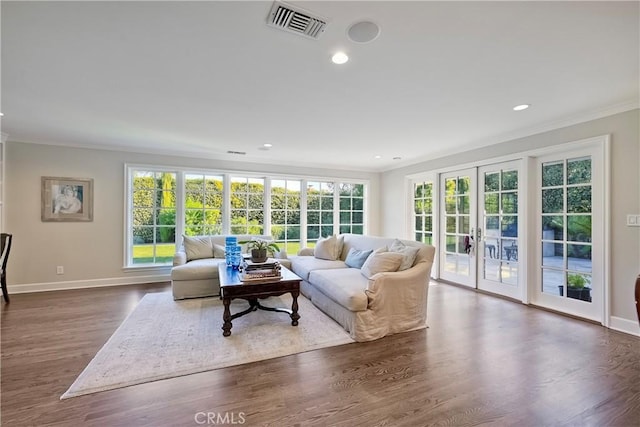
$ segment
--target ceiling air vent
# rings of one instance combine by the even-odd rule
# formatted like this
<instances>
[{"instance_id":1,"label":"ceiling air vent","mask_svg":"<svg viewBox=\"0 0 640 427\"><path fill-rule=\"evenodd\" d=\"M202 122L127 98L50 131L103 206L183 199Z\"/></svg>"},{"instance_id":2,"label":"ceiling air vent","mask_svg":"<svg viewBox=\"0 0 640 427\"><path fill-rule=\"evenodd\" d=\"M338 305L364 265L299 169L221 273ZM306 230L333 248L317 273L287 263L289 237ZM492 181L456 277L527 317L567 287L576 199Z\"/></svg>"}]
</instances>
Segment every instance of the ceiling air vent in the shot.
<instances>
[{"instance_id":1,"label":"ceiling air vent","mask_svg":"<svg viewBox=\"0 0 640 427\"><path fill-rule=\"evenodd\" d=\"M303 9L286 4L286 3L275 1L272 7L267 22L270 26L311 38L316 39L324 32L327 22L325 18L315 15Z\"/></svg>"}]
</instances>

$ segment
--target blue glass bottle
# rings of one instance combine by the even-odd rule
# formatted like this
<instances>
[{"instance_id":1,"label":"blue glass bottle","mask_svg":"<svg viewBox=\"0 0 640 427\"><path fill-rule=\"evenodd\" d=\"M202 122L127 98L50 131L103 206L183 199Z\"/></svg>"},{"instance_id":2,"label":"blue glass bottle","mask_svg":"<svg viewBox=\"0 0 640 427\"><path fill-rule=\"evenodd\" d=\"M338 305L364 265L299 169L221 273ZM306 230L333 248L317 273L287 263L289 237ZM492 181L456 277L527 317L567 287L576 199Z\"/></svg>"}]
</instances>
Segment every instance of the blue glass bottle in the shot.
<instances>
[{"instance_id":1,"label":"blue glass bottle","mask_svg":"<svg viewBox=\"0 0 640 427\"><path fill-rule=\"evenodd\" d=\"M235 249L237 245L237 236L227 236L225 239L225 259L227 267L233 267L233 258L235 254Z\"/></svg>"},{"instance_id":2,"label":"blue glass bottle","mask_svg":"<svg viewBox=\"0 0 640 427\"><path fill-rule=\"evenodd\" d=\"M242 263L242 259L241 246L237 245L233 247L231 263L232 263L232 268L237 270L240 266Z\"/></svg>"}]
</instances>

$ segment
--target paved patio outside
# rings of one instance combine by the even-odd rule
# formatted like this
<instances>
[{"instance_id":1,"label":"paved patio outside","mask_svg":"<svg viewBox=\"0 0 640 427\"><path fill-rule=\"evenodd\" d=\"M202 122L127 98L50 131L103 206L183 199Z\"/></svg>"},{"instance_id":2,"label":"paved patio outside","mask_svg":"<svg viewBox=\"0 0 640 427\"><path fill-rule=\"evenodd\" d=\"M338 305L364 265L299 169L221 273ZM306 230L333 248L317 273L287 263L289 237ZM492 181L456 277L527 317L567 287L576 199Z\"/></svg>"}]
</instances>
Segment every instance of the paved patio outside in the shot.
<instances>
[{"instance_id":1,"label":"paved patio outside","mask_svg":"<svg viewBox=\"0 0 640 427\"><path fill-rule=\"evenodd\" d=\"M509 285L516 285L518 280L519 266L519 261L515 260L505 260L493 259L485 257L484 276L481 266L478 274L487 279L500 282L500 277L499 273L501 270L502 283ZM560 296L560 291L559 286L564 285L563 257L559 256L547 256L543 258L543 292L548 294ZM452 272L463 275L469 275L469 255L465 254L447 254L447 260L445 264L445 271ZM569 257L567 260L568 269L580 273L590 275L592 270L592 260L586 259ZM562 292L566 297L566 292Z\"/></svg>"}]
</instances>

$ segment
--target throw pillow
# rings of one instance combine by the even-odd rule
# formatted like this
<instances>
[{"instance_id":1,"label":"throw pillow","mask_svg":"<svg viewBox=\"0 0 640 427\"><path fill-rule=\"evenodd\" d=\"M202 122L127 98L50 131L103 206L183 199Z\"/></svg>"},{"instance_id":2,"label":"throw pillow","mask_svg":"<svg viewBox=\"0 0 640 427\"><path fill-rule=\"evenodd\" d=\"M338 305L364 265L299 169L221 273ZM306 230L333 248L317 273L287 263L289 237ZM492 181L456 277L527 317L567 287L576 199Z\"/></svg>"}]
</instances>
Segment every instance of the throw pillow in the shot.
<instances>
[{"instance_id":1,"label":"throw pillow","mask_svg":"<svg viewBox=\"0 0 640 427\"><path fill-rule=\"evenodd\" d=\"M398 271L402 271L408 269L412 267L419 249L418 247L408 246L401 242L400 240L396 239L392 244L388 251L392 252L396 252L403 255L403 259Z\"/></svg>"},{"instance_id":2,"label":"throw pillow","mask_svg":"<svg viewBox=\"0 0 640 427\"><path fill-rule=\"evenodd\" d=\"M380 252L376 251L371 254L364 263L361 269L361 274L370 280L375 274L383 272L393 272L397 271L402 261L404 255L394 252Z\"/></svg>"},{"instance_id":3,"label":"throw pillow","mask_svg":"<svg viewBox=\"0 0 640 427\"><path fill-rule=\"evenodd\" d=\"M210 236L198 236L196 237L183 235L183 245L186 253L187 261L196 260L196 259L213 258L214 256L213 248L211 242Z\"/></svg>"},{"instance_id":4,"label":"throw pillow","mask_svg":"<svg viewBox=\"0 0 640 427\"><path fill-rule=\"evenodd\" d=\"M225 247L221 245L213 243L213 250L214 258L225 258Z\"/></svg>"},{"instance_id":5,"label":"throw pillow","mask_svg":"<svg viewBox=\"0 0 640 427\"><path fill-rule=\"evenodd\" d=\"M314 255L316 258L328 260L337 260L340 256L342 250L343 238L334 235L324 238L319 238L314 249Z\"/></svg>"},{"instance_id":6,"label":"throw pillow","mask_svg":"<svg viewBox=\"0 0 640 427\"><path fill-rule=\"evenodd\" d=\"M350 248L345 261L346 265L352 268L361 268L365 261L371 254L374 250L369 250L365 251L361 250L358 250L354 248Z\"/></svg>"},{"instance_id":7,"label":"throw pillow","mask_svg":"<svg viewBox=\"0 0 640 427\"><path fill-rule=\"evenodd\" d=\"M342 235L337 237L338 242L336 248L337 252L336 253L336 259L340 259L341 257L342 252L344 244L344 236Z\"/></svg>"}]
</instances>

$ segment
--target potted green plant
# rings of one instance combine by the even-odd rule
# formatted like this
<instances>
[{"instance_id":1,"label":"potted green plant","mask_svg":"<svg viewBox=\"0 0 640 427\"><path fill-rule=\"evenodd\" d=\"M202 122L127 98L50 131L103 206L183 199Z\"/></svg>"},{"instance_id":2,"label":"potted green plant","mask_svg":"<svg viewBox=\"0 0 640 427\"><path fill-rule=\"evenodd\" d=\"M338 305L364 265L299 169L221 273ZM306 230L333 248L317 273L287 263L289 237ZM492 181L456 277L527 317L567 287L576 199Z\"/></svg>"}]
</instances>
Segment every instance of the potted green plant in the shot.
<instances>
[{"instance_id":1,"label":"potted green plant","mask_svg":"<svg viewBox=\"0 0 640 427\"><path fill-rule=\"evenodd\" d=\"M567 273L567 296L570 298L591 302L591 293L590 295L591 288L587 286L590 284L590 277L582 274L572 273ZM563 295L562 289L560 289L560 295ZM563 287L561 285L559 288Z\"/></svg>"},{"instance_id":2,"label":"potted green plant","mask_svg":"<svg viewBox=\"0 0 640 427\"><path fill-rule=\"evenodd\" d=\"M237 242L240 244L247 244L247 248L251 251L251 261L256 263L265 262L268 257L268 251L275 253L280 252L280 248L276 243L269 241L261 239L253 239L255 240Z\"/></svg>"}]
</instances>

